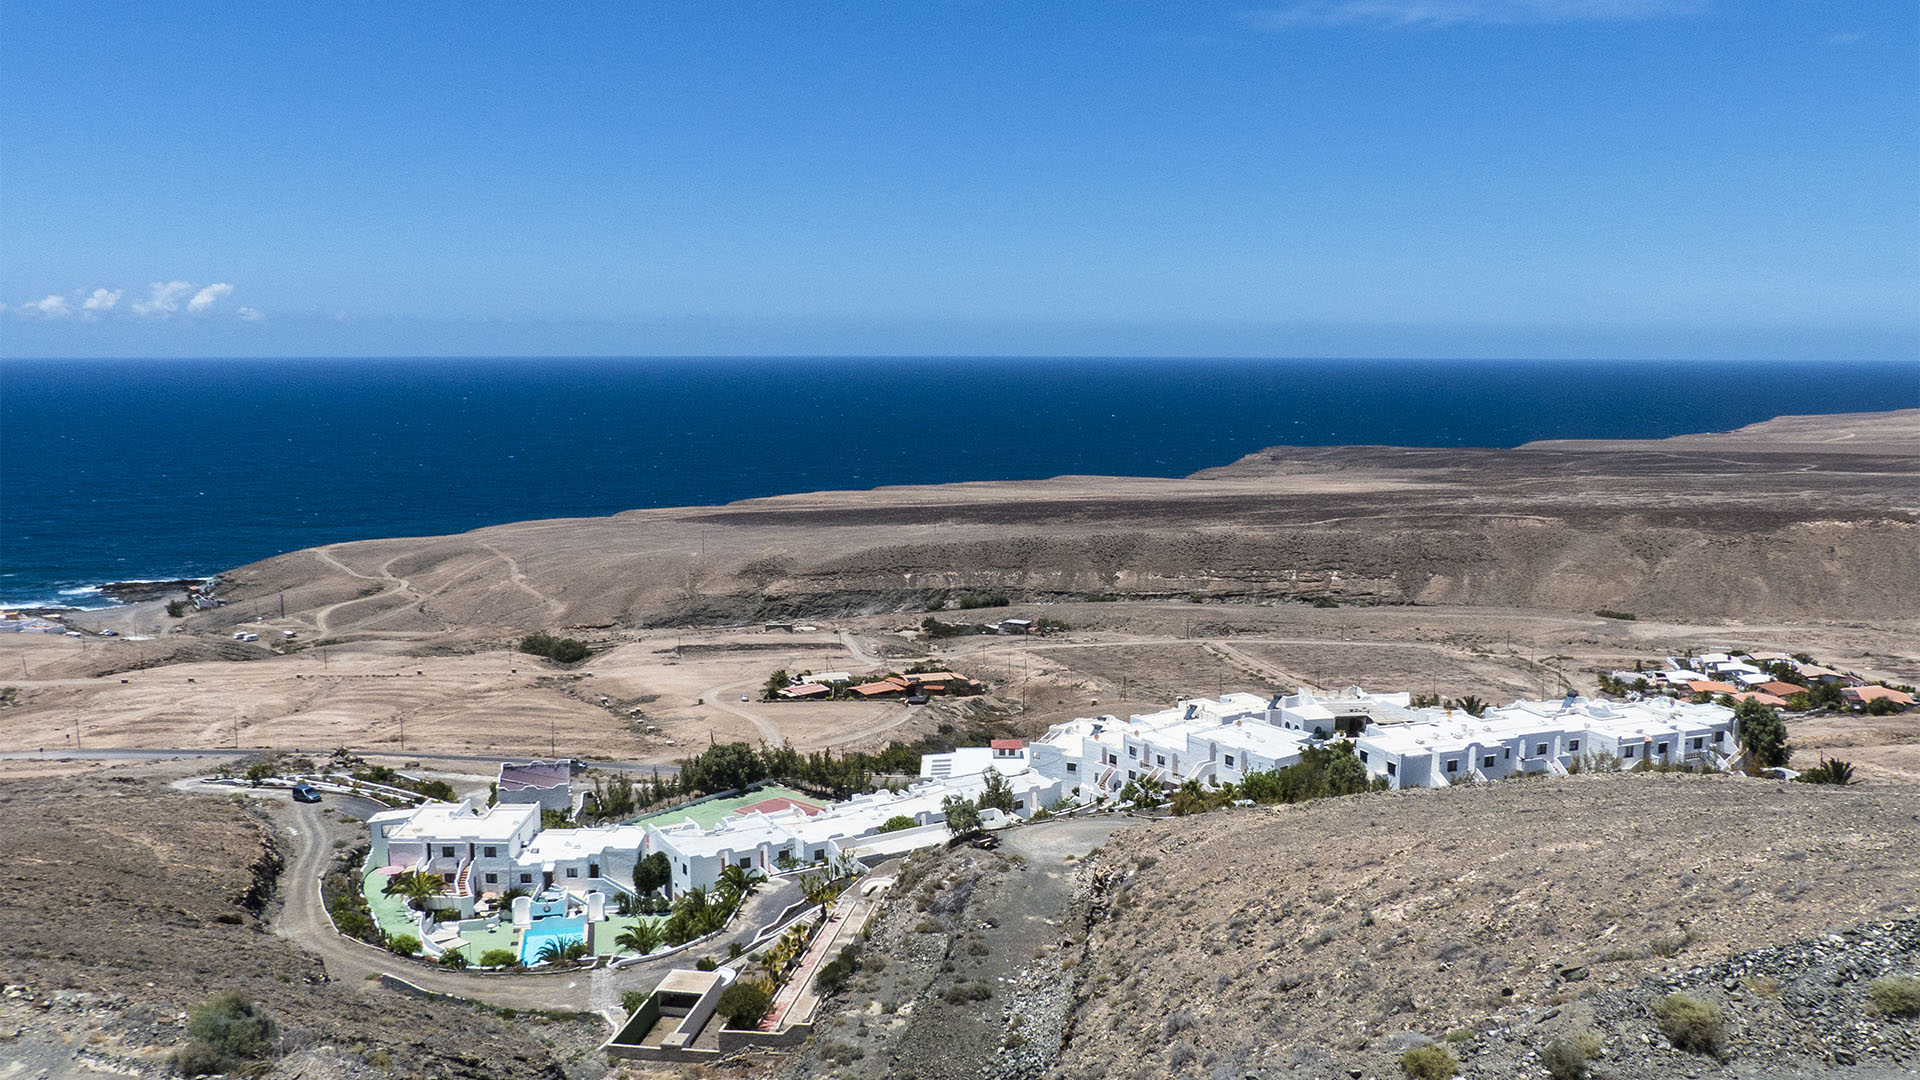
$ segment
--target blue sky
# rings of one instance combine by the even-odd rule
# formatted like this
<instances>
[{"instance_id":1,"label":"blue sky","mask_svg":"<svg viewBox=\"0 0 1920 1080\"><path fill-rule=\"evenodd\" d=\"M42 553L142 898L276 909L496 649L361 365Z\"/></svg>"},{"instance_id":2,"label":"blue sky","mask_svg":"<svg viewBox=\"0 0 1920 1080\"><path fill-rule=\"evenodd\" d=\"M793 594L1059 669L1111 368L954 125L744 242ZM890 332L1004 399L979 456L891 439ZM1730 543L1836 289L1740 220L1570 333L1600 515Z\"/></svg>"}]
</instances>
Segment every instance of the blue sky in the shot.
<instances>
[{"instance_id":1,"label":"blue sky","mask_svg":"<svg viewBox=\"0 0 1920 1080\"><path fill-rule=\"evenodd\" d=\"M0 344L6 355L742 354L747 353L1815 357L1878 359L1920 356L1920 7L1910 0L1277 0L1255 3L818 2L595 5L53 4L9 0L0 18Z\"/></svg>"}]
</instances>

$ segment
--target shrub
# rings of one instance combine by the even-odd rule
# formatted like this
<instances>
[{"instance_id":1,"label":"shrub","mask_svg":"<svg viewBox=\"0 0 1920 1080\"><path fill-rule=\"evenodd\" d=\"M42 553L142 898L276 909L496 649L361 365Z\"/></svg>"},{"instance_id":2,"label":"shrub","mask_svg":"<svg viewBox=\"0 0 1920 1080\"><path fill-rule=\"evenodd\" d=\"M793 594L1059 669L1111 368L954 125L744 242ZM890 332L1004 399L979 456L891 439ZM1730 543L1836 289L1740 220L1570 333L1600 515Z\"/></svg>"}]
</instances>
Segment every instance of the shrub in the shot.
<instances>
[{"instance_id":1,"label":"shrub","mask_svg":"<svg viewBox=\"0 0 1920 1080\"><path fill-rule=\"evenodd\" d=\"M480 957L479 962L480 966L489 968L506 967L512 966L518 963L518 957L510 950L502 948L496 948L485 951Z\"/></svg>"},{"instance_id":2,"label":"shrub","mask_svg":"<svg viewBox=\"0 0 1920 1080\"><path fill-rule=\"evenodd\" d=\"M271 1050L277 1033L276 1022L253 1002L238 992L227 991L212 998L193 1012L186 1027L193 1040L174 1054L175 1067L183 1074L193 1076L222 1071L232 1063L263 1057Z\"/></svg>"},{"instance_id":3,"label":"shrub","mask_svg":"<svg viewBox=\"0 0 1920 1080\"><path fill-rule=\"evenodd\" d=\"M1869 987L1869 996L1876 1009L1889 1017L1906 1018L1920 1016L1920 978L1912 975L1898 975L1876 979Z\"/></svg>"},{"instance_id":4,"label":"shrub","mask_svg":"<svg viewBox=\"0 0 1920 1080\"><path fill-rule=\"evenodd\" d=\"M1683 1051L1718 1057L1724 1048L1724 1029L1720 1011L1711 1004L1681 993L1674 993L1661 998L1653 1007L1654 1016L1661 1030L1675 1047Z\"/></svg>"},{"instance_id":5,"label":"shrub","mask_svg":"<svg viewBox=\"0 0 1920 1080\"><path fill-rule=\"evenodd\" d=\"M822 997L829 996L838 991L858 968L859 954L860 949L858 944L851 944L844 947L834 959L821 967L816 976L815 989Z\"/></svg>"},{"instance_id":6,"label":"shrub","mask_svg":"<svg viewBox=\"0 0 1920 1080\"><path fill-rule=\"evenodd\" d=\"M646 1002L649 996L645 991L631 990L623 993L621 1000L622 1011L630 1016L637 1012Z\"/></svg>"},{"instance_id":7,"label":"shrub","mask_svg":"<svg viewBox=\"0 0 1920 1080\"><path fill-rule=\"evenodd\" d=\"M559 638L543 633L537 633L524 636L519 647L522 652L547 658L563 664L575 663L586 658L591 652L584 643L572 638Z\"/></svg>"},{"instance_id":8,"label":"shrub","mask_svg":"<svg viewBox=\"0 0 1920 1080\"><path fill-rule=\"evenodd\" d=\"M192 1077L220 1073L226 1065L220 1054L204 1042L193 1040L174 1051L171 1060L174 1069L182 1075Z\"/></svg>"},{"instance_id":9,"label":"shrub","mask_svg":"<svg viewBox=\"0 0 1920 1080\"><path fill-rule=\"evenodd\" d=\"M913 828L917 825L914 819L906 815L895 815L881 824L876 831L880 833L889 833Z\"/></svg>"},{"instance_id":10,"label":"shrub","mask_svg":"<svg viewBox=\"0 0 1920 1080\"><path fill-rule=\"evenodd\" d=\"M418 937L410 934L401 934L389 938L386 944L388 949L395 954L403 956L412 956L418 954L422 948L422 943Z\"/></svg>"},{"instance_id":11,"label":"shrub","mask_svg":"<svg viewBox=\"0 0 1920 1080\"><path fill-rule=\"evenodd\" d=\"M1625 621L1637 621L1637 616L1633 613L1603 608L1593 611L1596 616L1604 618Z\"/></svg>"},{"instance_id":12,"label":"shrub","mask_svg":"<svg viewBox=\"0 0 1920 1080\"><path fill-rule=\"evenodd\" d=\"M993 995L993 988L985 982L973 982L971 983L958 983L952 986L945 992L944 997L948 1003L957 1005L990 999Z\"/></svg>"},{"instance_id":13,"label":"shrub","mask_svg":"<svg viewBox=\"0 0 1920 1080\"><path fill-rule=\"evenodd\" d=\"M1008 596L1000 593L990 593L986 594L975 593L962 595L958 600L957 607L962 610L968 610L1001 607L1007 606L1009 602Z\"/></svg>"},{"instance_id":14,"label":"shrub","mask_svg":"<svg viewBox=\"0 0 1920 1080\"><path fill-rule=\"evenodd\" d=\"M440 959L441 965L454 970L463 970L470 966L471 961L463 951L457 950L451 950L444 953Z\"/></svg>"},{"instance_id":15,"label":"shrub","mask_svg":"<svg viewBox=\"0 0 1920 1080\"><path fill-rule=\"evenodd\" d=\"M727 1018L729 1026L738 1029L748 1029L756 1027L767 1014L772 1004L772 994L765 983L753 980L739 979L722 991L716 1010Z\"/></svg>"},{"instance_id":16,"label":"shrub","mask_svg":"<svg viewBox=\"0 0 1920 1080\"><path fill-rule=\"evenodd\" d=\"M1437 1045L1426 1045L1407 1050L1400 1059L1400 1066L1404 1074L1414 1080L1447 1080L1458 1075L1460 1066L1451 1052Z\"/></svg>"},{"instance_id":17,"label":"shrub","mask_svg":"<svg viewBox=\"0 0 1920 1080\"><path fill-rule=\"evenodd\" d=\"M1847 785L1852 783L1854 769L1851 764L1838 759L1827 759L1823 757L1818 767L1803 772L1796 778L1801 782L1817 784Z\"/></svg>"},{"instance_id":18,"label":"shrub","mask_svg":"<svg viewBox=\"0 0 1920 1080\"><path fill-rule=\"evenodd\" d=\"M1588 1052L1578 1043L1564 1039L1553 1039L1542 1051L1541 1056L1543 1065L1554 1080L1585 1080L1588 1068Z\"/></svg>"}]
</instances>

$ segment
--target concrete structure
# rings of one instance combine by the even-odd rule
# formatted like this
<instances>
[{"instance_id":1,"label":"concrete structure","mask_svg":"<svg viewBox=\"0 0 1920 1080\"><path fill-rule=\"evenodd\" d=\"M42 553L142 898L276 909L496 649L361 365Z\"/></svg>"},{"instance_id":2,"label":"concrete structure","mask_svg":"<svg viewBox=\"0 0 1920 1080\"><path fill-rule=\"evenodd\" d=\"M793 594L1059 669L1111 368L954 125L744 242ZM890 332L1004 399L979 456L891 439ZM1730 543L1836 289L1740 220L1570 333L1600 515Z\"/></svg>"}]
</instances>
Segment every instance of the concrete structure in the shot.
<instances>
[{"instance_id":1,"label":"concrete structure","mask_svg":"<svg viewBox=\"0 0 1920 1080\"><path fill-rule=\"evenodd\" d=\"M570 816L577 810L571 788L573 765L568 761L535 760L525 763L501 762L495 786L497 801L501 803L533 803L544 809L562 812Z\"/></svg>"}]
</instances>

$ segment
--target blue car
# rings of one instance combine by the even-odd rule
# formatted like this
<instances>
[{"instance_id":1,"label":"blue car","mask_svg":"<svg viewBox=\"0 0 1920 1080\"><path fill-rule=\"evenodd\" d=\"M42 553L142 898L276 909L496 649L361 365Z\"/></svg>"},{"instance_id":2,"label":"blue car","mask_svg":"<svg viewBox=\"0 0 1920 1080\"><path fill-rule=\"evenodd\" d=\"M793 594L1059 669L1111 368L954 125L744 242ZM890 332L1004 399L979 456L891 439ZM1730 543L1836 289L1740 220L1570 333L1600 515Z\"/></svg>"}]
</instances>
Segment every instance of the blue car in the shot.
<instances>
[{"instance_id":1,"label":"blue car","mask_svg":"<svg viewBox=\"0 0 1920 1080\"><path fill-rule=\"evenodd\" d=\"M292 796L295 801L305 803L317 803L321 801L321 793L316 789L308 785L302 784L292 788Z\"/></svg>"}]
</instances>

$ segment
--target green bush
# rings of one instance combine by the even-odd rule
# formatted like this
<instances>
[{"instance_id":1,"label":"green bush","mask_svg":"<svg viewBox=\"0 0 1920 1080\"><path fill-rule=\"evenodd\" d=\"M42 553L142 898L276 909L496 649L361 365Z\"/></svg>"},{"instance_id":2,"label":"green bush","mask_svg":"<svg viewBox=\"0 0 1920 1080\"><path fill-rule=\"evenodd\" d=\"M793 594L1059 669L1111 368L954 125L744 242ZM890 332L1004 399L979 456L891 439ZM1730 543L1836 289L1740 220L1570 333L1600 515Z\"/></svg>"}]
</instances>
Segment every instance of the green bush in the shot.
<instances>
[{"instance_id":1,"label":"green bush","mask_svg":"<svg viewBox=\"0 0 1920 1080\"><path fill-rule=\"evenodd\" d=\"M543 633L537 633L524 636L519 647L522 652L547 658L563 664L575 663L586 658L591 652L583 642L572 638L559 638Z\"/></svg>"},{"instance_id":2,"label":"green bush","mask_svg":"<svg viewBox=\"0 0 1920 1080\"><path fill-rule=\"evenodd\" d=\"M815 989L822 997L829 996L838 991L858 968L860 946L856 943L844 947L834 959L821 967L816 976Z\"/></svg>"},{"instance_id":3,"label":"green bush","mask_svg":"<svg viewBox=\"0 0 1920 1080\"><path fill-rule=\"evenodd\" d=\"M402 934L391 937L386 943L389 950L397 955L406 956L412 956L418 954L422 948L422 943L417 936L409 934Z\"/></svg>"},{"instance_id":4,"label":"green bush","mask_svg":"<svg viewBox=\"0 0 1920 1080\"><path fill-rule=\"evenodd\" d=\"M1554 1080L1585 1080L1588 1074L1589 1060L1589 1049L1582 1042L1563 1039L1553 1039L1541 1052L1542 1063Z\"/></svg>"},{"instance_id":5,"label":"green bush","mask_svg":"<svg viewBox=\"0 0 1920 1080\"><path fill-rule=\"evenodd\" d=\"M717 1004L717 1011L727 1018L729 1026L738 1029L750 1029L756 1027L771 1009L772 995L767 985L760 981L740 979L723 990Z\"/></svg>"},{"instance_id":6,"label":"green bush","mask_svg":"<svg viewBox=\"0 0 1920 1080\"><path fill-rule=\"evenodd\" d=\"M274 1020L253 1002L238 992L230 991L218 995L194 1010L186 1027L193 1040L174 1054L175 1068L186 1075L194 1076L223 1071L233 1063L264 1057L271 1051L278 1031Z\"/></svg>"},{"instance_id":7,"label":"green bush","mask_svg":"<svg viewBox=\"0 0 1920 1080\"><path fill-rule=\"evenodd\" d=\"M456 949L445 952L440 959L440 963L447 968L455 970L463 970L470 966L471 962L464 952Z\"/></svg>"},{"instance_id":8,"label":"green bush","mask_svg":"<svg viewBox=\"0 0 1920 1080\"><path fill-rule=\"evenodd\" d=\"M1897 975L1877 979L1869 986L1869 996L1876 1009L1889 1017L1906 1018L1920 1016L1920 978L1912 975Z\"/></svg>"},{"instance_id":9,"label":"green bush","mask_svg":"<svg viewBox=\"0 0 1920 1080\"><path fill-rule=\"evenodd\" d=\"M1010 603L1007 595L1000 593L974 593L961 596L958 601L957 607L962 610L1004 607Z\"/></svg>"},{"instance_id":10,"label":"green bush","mask_svg":"<svg viewBox=\"0 0 1920 1080\"><path fill-rule=\"evenodd\" d=\"M963 1004L991 999L994 990L990 984L983 982L972 982L970 983L958 983L950 987L944 994L945 1000L951 1004Z\"/></svg>"},{"instance_id":11,"label":"green bush","mask_svg":"<svg viewBox=\"0 0 1920 1080\"><path fill-rule=\"evenodd\" d=\"M631 990L623 993L621 1000L622 1009L629 1017L638 1012L648 999L650 995L643 991Z\"/></svg>"},{"instance_id":12,"label":"green bush","mask_svg":"<svg viewBox=\"0 0 1920 1080\"><path fill-rule=\"evenodd\" d=\"M1459 1074L1460 1066L1450 1051L1436 1045L1426 1045L1407 1050L1400 1059L1400 1066L1404 1074L1414 1080L1447 1080Z\"/></svg>"},{"instance_id":13,"label":"green bush","mask_svg":"<svg viewBox=\"0 0 1920 1080\"><path fill-rule=\"evenodd\" d=\"M1603 608L1594 610L1595 615L1604 618L1625 621L1637 621L1637 616L1633 613Z\"/></svg>"},{"instance_id":14,"label":"green bush","mask_svg":"<svg viewBox=\"0 0 1920 1080\"><path fill-rule=\"evenodd\" d=\"M906 815L895 815L882 823L876 831L880 833L887 833L910 829L916 826L915 819Z\"/></svg>"},{"instance_id":15,"label":"green bush","mask_svg":"<svg viewBox=\"0 0 1920 1080\"><path fill-rule=\"evenodd\" d=\"M1675 1047L1683 1051L1718 1057L1724 1049L1724 1028L1720 1011L1711 1004L1681 993L1674 993L1661 998L1653 1007L1654 1016L1661 1030Z\"/></svg>"},{"instance_id":16,"label":"green bush","mask_svg":"<svg viewBox=\"0 0 1920 1080\"><path fill-rule=\"evenodd\" d=\"M223 1072L226 1064L218 1052L204 1042L193 1040L175 1050L171 1058L173 1068L183 1076L195 1077Z\"/></svg>"},{"instance_id":17,"label":"green bush","mask_svg":"<svg viewBox=\"0 0 1920 1080\"><path fill-rule=\"evenodd\" d=\"M515 953L510 950L502 948L494 948L486 951L480 956L479 961L480 966L489 968L508 967L513 966L519 962Z\"/></svg>"}]
</instances>

